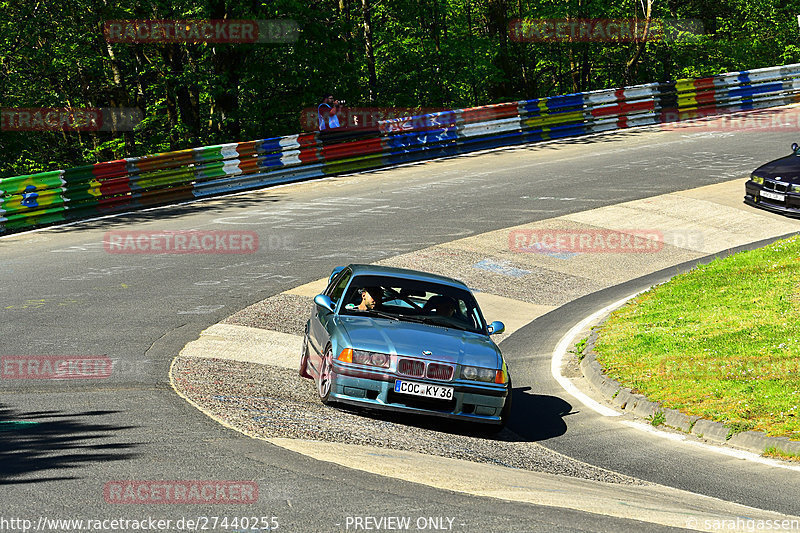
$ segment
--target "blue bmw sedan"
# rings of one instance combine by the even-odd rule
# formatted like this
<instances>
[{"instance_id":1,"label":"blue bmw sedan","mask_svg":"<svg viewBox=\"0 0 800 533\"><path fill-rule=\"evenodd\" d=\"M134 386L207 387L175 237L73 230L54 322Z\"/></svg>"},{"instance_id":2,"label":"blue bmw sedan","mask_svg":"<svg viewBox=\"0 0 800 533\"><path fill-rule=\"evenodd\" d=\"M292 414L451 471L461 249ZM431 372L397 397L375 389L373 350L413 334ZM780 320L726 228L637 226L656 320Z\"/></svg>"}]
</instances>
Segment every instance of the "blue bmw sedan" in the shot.
<instances>
[{"instance_id":1,"label":"blue bmw sedan","mask_svg":"<svg viewBox=\"0 0 800 533\"><path fill-rule=\"evenodd\" d=\"M306 325L300 364L300 375L314 380L322 403L343 403L372 408L416 413L484 423L499 429L505 425L511 409L511 382L507 366L499 349L489 336L504 331L503 322L486 323L473 295L464 283L450 278L418 271L370 265L353 264L334 269L325 292L315 297L313 311Z\"/></svg>"}]
</instances>

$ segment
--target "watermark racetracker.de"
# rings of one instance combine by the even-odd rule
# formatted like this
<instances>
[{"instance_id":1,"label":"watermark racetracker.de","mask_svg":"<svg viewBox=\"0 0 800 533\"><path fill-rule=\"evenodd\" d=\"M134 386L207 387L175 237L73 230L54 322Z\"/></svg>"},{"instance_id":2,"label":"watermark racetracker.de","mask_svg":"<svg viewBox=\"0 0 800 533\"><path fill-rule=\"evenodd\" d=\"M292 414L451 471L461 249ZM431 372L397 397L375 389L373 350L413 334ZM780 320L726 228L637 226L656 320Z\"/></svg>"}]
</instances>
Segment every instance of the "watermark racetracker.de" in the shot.
<instances>
[{"instance_id":1,"label":"watermark racetracker.de","mask_svg":"<svg viewBox=\"0 0 800 533\"><path fill-rule=\"evenodd\" d=\"M40 516L35 519L15 516L9 517L0 515L0 531L21 531L25 533L32 531L104 531L108 532L133 531L219 531L223 532L236 531L276 531L280 529L279 517L258 515L233 516L203 515L183 516L179 518L168 518L148 516L135 516L107 518L61 518L50 516Z\"/></svg>"},{"instance_id":2,"label":"watermark racetracker.de","mask_svg":"<svg viewBox=\"0 0 800 533\"><path fill-rule=\"evenodd\" d=\"M0 377L4 380L53 380L76 379L105 379L111 376L114 362L107 356L82 356L8 355L0 357Z\"/></svg>"},{"instance_id":3,"label":"watermark racetracker.de","mask_svg":"<svg viewBox=\"0 0 800 533\"><path fill-rule=\"evenodd\" d=\"M409 123L405 129L422 128L426 126L424 115L449 111L445 108L395 107L366 107L348 106L339 108L336 114L341 128L354 127L377 127L380 121L388 120L405 119ZM305 131L315 131L319 129L319 119L317 107L308 107L301 110L300 121L301 128Z\"/></svg>"},{"instance_id":4,"label":"watermark racetracker.de","mask_svg":"<svg viewBox=\"0 0 800 533\"><path fill-rule=\"evenodd\" d=\"M142 231L121 230L106 232L103 241L105 251L112 254L252 254L259 250L259 235L253 231L225 230L189 230L167 231ZM290 243L289 235L283 238L271 236L269 244L287 247Z\"/></svg>"},{"instance_id":5,"label":"watermark racetracker.de","mask_svg":"<svg viewBox=\"0 0 800 533\"><path fill-rule=\"evenodd\" d=\"M698 19L651 19L649 25L642 19L633 18L617 19L585 18L557 18L553 19L517 18L509 21L508 30L511 41L548 43L555 42L585 42L626 43L646 41L670 42L696 40L704 34L704 28L702 21Z\"/></svg>"},{"instance_id":6,"label":"watermark racetracker.de","mask_svg":"<svg viewBox=\"0 0 800 533\"><path fill-rule=\"evenodd\" d=\"M0 130L7 131L81 132L86 131L102 132L107 131L132 131L143 119L143 114L140 108L82 108L66 107L32 108L9 107L0 109Z\"/></svg>"},{"instance_id":7,"label":"watermark racetracker.de","mask_svg":"<svg viewBox=\"0 0 800 533\"><path fill-rule=\"evenodd\" d=\"M104 22L103 33L108 43L282 43L293 43L298 41L300 30L298 23L291 19L255 20L223 19L183 19L179 20L149 19L140 19L136 20L109 20Z\"/></svg>"},{"instance_id":8,"label":"watermark racetracker.de","mask_svg":"<svg viewBox=\"0 0 800 533\"><path fill-rule=\"evenodd\" d=\"M731 112L713 109L705 111L701 110L683 111L677 110L660 112L660 129L667 131L677 131L691 128L691 133L708 132L736 132L747 131L776 132L795 133L800 132L800 110L795 109L779 110L762 110Z\"/></svg>"},{"instance_id":9,"label":"watermark racetracker.de","mask_svg":"<svg viewBox=\"0 0 800 533\"><path fill-rule=\"evenodd\" d=\"M103 489L104 500L111 504L250 504L257 503L259 498L259 485L254 481L180 480L118 480L105 483Z\"/></svg>"},{"instance_id":10,"label":"watermark racetracker.de","mask_svg":"<svg viewBox=\"0 0 800 533\"><path fill-rule=\"evenodd\" d=\"M508 241L510 251L517 253L568 254L607 253L657 253L663 250L665 245L694 249L702 249L704 240L703 232L692 230L680 230L664 231L656 229L645 229L639 228L619 230L597 229L579 229L542 228L538 229L517 229L509 232Z\"/></svg>"}]
</instances>

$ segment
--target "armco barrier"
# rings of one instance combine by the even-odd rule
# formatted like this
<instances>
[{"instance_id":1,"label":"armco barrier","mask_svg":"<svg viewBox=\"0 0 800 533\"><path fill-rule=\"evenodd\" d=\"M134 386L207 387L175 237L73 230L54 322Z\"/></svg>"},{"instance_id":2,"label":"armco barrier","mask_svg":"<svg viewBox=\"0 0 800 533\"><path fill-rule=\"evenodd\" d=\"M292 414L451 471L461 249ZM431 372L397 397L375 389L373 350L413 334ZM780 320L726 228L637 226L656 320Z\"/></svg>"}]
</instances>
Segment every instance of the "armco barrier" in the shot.
<instances>
[{"instance_id":1,"label":"armco barrier","mask_svg":"<svg viewBox=\"0 0 800 533\"><path fill-rule=\"evenodd\" d=\"M413 117L380 121L376 127L343 128L246 142L218 145L95 164L76 168L0 179L0 234L65 221L183 201L300 180L472 152L478 150L586 134L622 128L684 120L702 116L784 105L800 101L800 63L694 79L588 92L426 114Z\"/></svg>"}]
</instances>

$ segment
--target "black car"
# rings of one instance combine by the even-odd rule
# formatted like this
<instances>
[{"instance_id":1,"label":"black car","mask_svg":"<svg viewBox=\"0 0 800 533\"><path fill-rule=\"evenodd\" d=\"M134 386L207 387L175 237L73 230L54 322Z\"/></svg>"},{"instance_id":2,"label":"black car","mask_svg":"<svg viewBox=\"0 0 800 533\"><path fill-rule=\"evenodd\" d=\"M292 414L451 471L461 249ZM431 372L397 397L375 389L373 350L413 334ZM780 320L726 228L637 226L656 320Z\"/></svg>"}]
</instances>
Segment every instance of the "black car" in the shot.
<instances>
[{"instance_id":1,"label":"black car","mask_svg":"<svg viewBox=\"0 0 800 533\"><path fill-rule=\"evenodd\" d=\"M798 143L793 143L792 147L793 154L767 163L753 171L745 186L745 203L756 207L789 215L800 217L800 153Z\"/></svg>"}]
</instances>

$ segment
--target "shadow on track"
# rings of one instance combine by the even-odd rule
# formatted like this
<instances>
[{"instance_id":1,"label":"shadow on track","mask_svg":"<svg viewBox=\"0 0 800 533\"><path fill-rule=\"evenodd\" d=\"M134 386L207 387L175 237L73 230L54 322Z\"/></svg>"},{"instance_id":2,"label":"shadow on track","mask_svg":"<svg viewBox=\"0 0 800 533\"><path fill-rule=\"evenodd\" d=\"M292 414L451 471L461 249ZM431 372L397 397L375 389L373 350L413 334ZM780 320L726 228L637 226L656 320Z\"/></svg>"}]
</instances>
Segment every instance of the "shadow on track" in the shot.
<instances>
[{"instance_id":1,"label":"shadow on track","mask_svg":"<svg viewBox=\"0 0 800 533\"><path fill-rule=\"evenodd\" d=\"M180 222L181 219L194 213L205 212L221 212L228 209L237 208L243 211L253 208L264 207L283 200L275 194L256 196L247 196L232 194L227 196L211 197L205 201L185 200L190 203L172 205L168 204L136 205L123 206L117 209L100 210L77 218L34 226L21 231L25 231L64 224L72 224L67 226L53 227L48 231L55 235L71 234L91 230L128 230L131 226L153 222L166 223L173 220ZM17 233L10 231L0 235L4 237ZM152 231L163 231L168 228L151 228ZM111 215L117 215L110 218L98 218Z\"/></svg>"},{"instance_id":2,"label":"shadow on track","mask_svg":"<svg viewBox=\"0 0 800 533\"><path fill-rule=\"evenodd\" d=\"M554 396L529 393L531 387L522 387L513 389L513 408L507 426L508 430L516 434L520 441L541 441L566 434L567 426L563 419L566 416L572 414L572 405L561 398Z\"/></svg>"},{"instance_id":3,"label":"shadow on track","mask_svg":"<svg viewBox=\"0 0 800 533\"><path fill-rule=\"evenodd\" d=\"M77 479L80 475L68 473L84 464L130 459L138 455L128 450L136 445L108 442L117 432L135 428L133 426L120 426L102 423L102 418L117 411L90 411L74 413L51 411L21 412L0 404L0 485L31 483L56 480Z\"/></svg>"}]
</instances>

